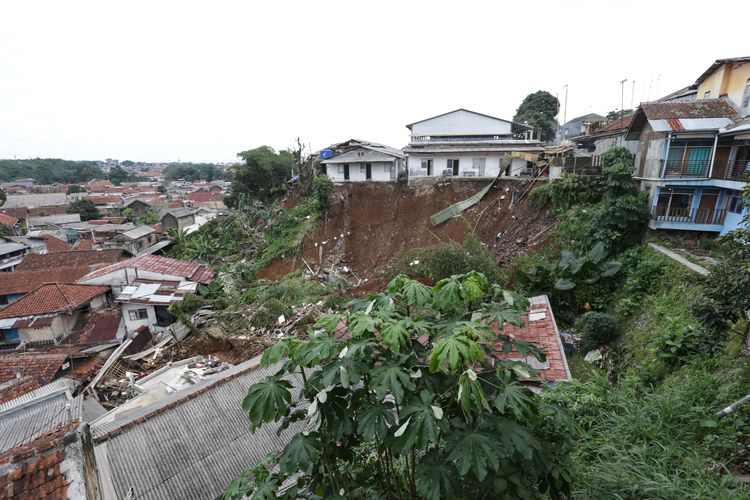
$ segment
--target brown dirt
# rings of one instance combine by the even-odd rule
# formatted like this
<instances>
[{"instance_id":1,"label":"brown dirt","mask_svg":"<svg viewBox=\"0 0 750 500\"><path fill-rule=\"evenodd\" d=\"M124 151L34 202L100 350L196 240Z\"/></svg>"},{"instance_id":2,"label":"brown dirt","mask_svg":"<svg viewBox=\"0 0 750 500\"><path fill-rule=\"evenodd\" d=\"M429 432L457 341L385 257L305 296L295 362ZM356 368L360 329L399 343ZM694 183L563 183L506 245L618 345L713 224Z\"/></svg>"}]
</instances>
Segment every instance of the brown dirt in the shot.
<instances>
[{"instance_id":1,"label":"brown dirt","mask_svg":"<svg viewBox=\"0 0 750 500\"><path fill-rule=\"evenodd\" d=\"M338 186L333 191L328 221L320 221L316 232L304 239L298 256L279 257L258 273L258 278L276 280L293 271L301 269L305 266L303 260L316 271L320 265L320 248L322 247L322 265L325 270L332 265L347 265L357 277L368 281L357 290L363 293L380 289L385 283L387 269L409 250L451 241L461 243L465 235L473 231L495 257L500 265L508 264L516 255L535 249L545 244L555 221L545 213L533 210L525 196L514 208L510 208L513 192L522 193L529 187L529 181L515 180L499 180L481 202L467 210L463 214L435 227L430 224L430 216L456 202L466 199L487 185L487 180L460 179L443 182L439 181L422 180L411 186L393 183L354 183Z\"/></svg>"}]
</instances>

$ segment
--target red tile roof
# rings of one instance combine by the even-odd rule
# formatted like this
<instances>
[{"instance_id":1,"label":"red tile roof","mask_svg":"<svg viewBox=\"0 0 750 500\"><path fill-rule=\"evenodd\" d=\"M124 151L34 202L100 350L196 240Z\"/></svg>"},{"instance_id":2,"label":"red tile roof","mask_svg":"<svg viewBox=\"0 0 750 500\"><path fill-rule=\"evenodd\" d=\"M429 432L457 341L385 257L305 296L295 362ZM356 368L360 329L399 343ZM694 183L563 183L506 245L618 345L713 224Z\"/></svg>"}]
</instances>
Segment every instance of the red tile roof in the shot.
<instances>
[{"instance_id":1,"label":"red tile roof","mask_svg":"<svg viewBox=\"0 0 750 500\"><path fill-rule=\"evenodd\" d=\"M184 202L180 199L176 199L172 201L166 206L169 208L175 208L184 207Z\"/></svg>"},{"instance_id":2,"label":"red tile roof","mask_svg":"<svg viewBox=\"0 0 750 500\"><path fill-rule=\"evenodd\" d=\"M221 193L202 192L194 192L186 195L186 199L192 201L200 203L209 202L214 202L223 201L224 197Z\"/></svg>"},{"instance_id":3,"label":"red tile roof","mask_svg":"<svg viewBox=\"0 0 750 500\"><path fill-rule=\"evenodd\" d=\"M112 224L124 224L128 221L126 217L102 217L102 220Z\"/></svg>"},{"instance_id":4,"label":"red tile roof","mask_svg":"<svg viewBox=\"0 0 750 500\"><path fill-rule=\"evenodd\" d=\"M32 377L24 377L20 378L14 378L0 385L0 405L37 389L43 386L44 382Z\"/></svg>"},{"instance_id":5,"label":"red tile roof","mask_svg":"<svg viewBox=\"0 0 750 500\"><path fill-rule=\"evenodd\" d=\"M723 99L706 99L701 100L682 102L649 102L641 104L641 108L649 120L667 119L671 118L684 119L719 118L727 118L734 119L738 116L735 109Z\"/></svg>"},{"instance_id":6,"label":"red tile roof","mask_svg":"<svg viewBox=\"0 0 750 500\"><path fill-rule=\"evenodd\" d=\"M12 226L18 223L18 219L9 215L4 214L0 212L0 224L3 224Z\"/></svg>"},{"instance_id":7,"label":"red tile roof","mask_svg":"<svg viewBox=\"0 0 750 500\"><path fill-rule=\"evenodd\" d=\"M20 299L10 304L0 311L0 319L15 318L48 314L78 309L97 296L107 292L110 288L106 286L52 283L40 286Z\"/></svg>"},{"instance_id":8,"label":"red tile roof","mask_svg":"<svg viewBox=\"0 0 750 500\"><path fill-rule=\"evenodd\" d=\"M74 251L91 251L93 248L94 240L90 238L81 239L76 243L74 247Z\"/></svg>"},{"instance_id":9,"label":"red tile roof","mask_svg":"<svg viewBox=\"0 0 750 500\"><path fill-rule=\"evenodd\" d=\"M628 128L632 122L635 113L631 113L620 118L614 120L595 130L591 135L596 135L606 133L610 133L615 131L624 130Z\"/></svg>"},{"instance_id":10,"label":"red tile roof","mask_svg":"<svg viewBox=\"0 0 750 500\"><path fill-rule=\"evenodd\" d=\"M524 323L522 327L518 327L505 323L501 333L508 335L515 340L531 343L545 352L547 359L543 364L535 360L521 356L518 352L514 351L507 355L502 353L502 344L496 344L496 356L501 359L525 361L538 370L538 379L545 382L566 381L571 379L565 354L551 307L547 296L530 297L531 306L528 314L521 317Z\"/></svg>"},{"instance_id":11,"label":"red tile roof","mask_svg":"<svg viewBox=\"0 0 750 500\"><path fill-rule=\"evenodd\" d=\"M91 272L90 266L79 266L77 267L62 267L58 269L44 269L37 271L15 271L8 273L3 273L3 278L0 282L0 295L9 295L19 293L28 293L44 283L72 283Z\"/></svg>"},{"instance_id":12,"label":"red tile roof","mask_svg":"<svg viewBox=\"0 0 750 500\"><path fill-rule=\"evenodd\" d=\"M45 244L48 252L57 252L70 251L73 247L69 244L51 235L47 234L43 234L35 237L45 240Z\"/></svg>"},{"instance_id":13,"label":"red tile roof","mask_svg":"<svg viewBox=\"0 0 750 500\"><path fill-rule=\"evenodd\" d=\"M19 220L26 220L29 216L29 209L26 207L13 207L11 208L0 208L0 213L11 216Z\"/></svg>"},{"instance_id":14,"label":"red tile roof","mask_svg":"<svg viewBox=\"0 0 750 500\"><path fill-rule=\"evenodd\" d=\"M66 214L69 207L69 205L64 205L49 206L41 207L37 207L29 208L29 217L40 217L42 213L46 213L48 215L57 215Z\"/></svg>"},{"instance_id":15,"label":"red tile roof","mask_svg":"<svg viewBox=\"0 0 750 500\"><path fill-rule=\"evenodd\" d=\"M108 249L99 251L95 250L59 252L55 252L44 254L27 254L15 269L24 271L79 266L94 266L101 267L102 264L106 265L115 263L126 258L124 250L120 249Z\"/></svg>"},{"instance_id":16,"label":"red tile roof","mask_svg":"<svg viewBox=\"0 0 750 500\"><path fill-rule=\"evenodd\" d=\"M179 276L187 280L194 281L201 283L209 283L213 281L214 275L213 271L209 268L203 265L193 262L180 260L154 255L145 255L123 261L113 265L95 271L80 280L85 281L127 268L134 269L175 276Z\"/></svg>"},{"instance_id":17,"label":"red tile roof","mask_svg":"<svg viewBox=\"0 0 750 500\"><path fill-rule=\"evenodd\" d=\"M50 432L46 433L30 442L3 452L0 456L0 491L4 499L46 499L50 500L67 499L69 495L68 489L73 481L83 482L77 474L65 471L71 467L64 467L64 461L76 460L75 455L68 457L65 448L70 444L79 442L75 431L79 422L75 421L67 423Z\"/></svg>"},{"instance_id":18,"label":"red tile roof","mask_svg":"<svg viewBox=\"0 0 750 500\"><path fill-rule=\"evenodd\" d=\"M40 380L45 384L51 382L67 358L67 354L44 354L28 352L29 353L17 353L5 355L0 355L0 384L16 378L19 373L23 377L28 377Z\"/></svg>"}]
</instances>

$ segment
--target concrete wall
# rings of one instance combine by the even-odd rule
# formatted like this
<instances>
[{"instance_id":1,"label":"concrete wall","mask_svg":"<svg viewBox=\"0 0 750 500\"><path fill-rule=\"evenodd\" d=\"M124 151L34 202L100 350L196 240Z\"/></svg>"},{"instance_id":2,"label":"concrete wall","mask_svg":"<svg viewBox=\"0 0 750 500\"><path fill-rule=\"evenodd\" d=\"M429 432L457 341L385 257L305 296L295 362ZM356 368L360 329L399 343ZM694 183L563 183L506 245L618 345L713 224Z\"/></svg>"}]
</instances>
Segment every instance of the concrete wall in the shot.
<instances>
[{"instance_id":1,"label":"concrete wall","mask_svg":"<svg viewBox=\"0 0 750 500\"><path fill-rule=\"evenodd\" d=\"M718 98L724 95L730 98L737 107L741 106L745 88L750 77L750 62L733 64L726 64L715 72L700 84L698 88L697 99L703 99L706 91L711 91L711 98ZM743 116L750 114L750 108L745 108L741 110Z\"/></svg>"},{"instance_id":2,"label":"concrete wall","mask_svg":"<svg viewBox=\"0 0 750 500\"><path fill-rule=\"evenodd\" d=\"M473 173L475 177L479 176L479 171L473 167L475 158L485 158L485 172L483 177L495 178L500 172L501 158L503 154L461 153L456 153L452 154L431 155L409 154L407 161L408 170L410 174L414 171L423 171L421 165L423 159L433 159L432 177L439 177L443 175L443 170L448 169L448 159L459 159L459 176L464 176L465 172ZM519 158L512 158L511 165L510 176L520 176L526 170L526 161Z\"/></svg>"},{"instance_id":3,"label":"concrete wall","mask_svg":"<svg viewBox=\"0 0 750 500\"><path fill-rule=\"evenodd\" d=\"M23 342L38 342L51 341L56 343L68 336L71 332L79 316L80 312L76 311L73 314L56 316L53 320L51 325L39 328L30 328L20 329L20 337Z\"/></svg>"},{"instance_id":4,"label":"concrete wall","mask_svg":"<svg viewBox=\"0 0 750 500\"><path fill-rule=\"evenodd\" d=\"M617 136L611 136L603 138L595 142L595 149L591 155L599 156L605 153L610 149L616 147L624 147L635 156L638 151L639 141L625 141L624 134Z\"/></svg>"},{"instance_id":5,"label":"concrete wall","mask_svg":"<svg viewBox=\"0 0 750 500\"><path fill-rule=\"evenodd\" d=\"M511 134L511 122L475 114L464 110L460 110L452 113L427 120L413 125L412 130L412 135L506 135Z\"/></svg>"},{"instance_id":6,"label":"concrete wall","mask_svg":"<svg viewBox=\"0 0 750 500\"><path fill-rule=\"evenodd\" d=\"M123 317L125 322L125 326L128 333L131 333L141 326L146 325L154 325L157 321L155 310L153 305L139 304L128 304L122 304ZM134 320L130 319L130 311L136 311L139 309L146 309L148 314L148 319L140 319Z\"/></svg>"},{"instance_id":7,"label":"concrete wall","mask_svg":"<svg viewBox=\"0 0 750 500\"><path fill-rule=\"evenodd\" d=\"M655 179L661 176L662 161L665 157L666 153L666 135L659 132L654 132L648 124L644 127L638 141L626 141L636 143L635 165L639 176L649 179Z\"/></svg>"},{"instance_id":8,"label":"concrete wall","mask_svg":"<svg viewBox=\"0 0 750 500\"><path fill-rule=\"evenodd\" d=\"M391 179L391 170L397 168L393 161L387 162L371 162L372 181L389 181L394 180L398 172L394 172L394 177ZM351 162L349 166L350 177L348 181L367 181L366 176L365 163L357 163ZM344 164L327 164L326 174L335 182L345 182L344 175Z\"/></svg>"}]
</instances>

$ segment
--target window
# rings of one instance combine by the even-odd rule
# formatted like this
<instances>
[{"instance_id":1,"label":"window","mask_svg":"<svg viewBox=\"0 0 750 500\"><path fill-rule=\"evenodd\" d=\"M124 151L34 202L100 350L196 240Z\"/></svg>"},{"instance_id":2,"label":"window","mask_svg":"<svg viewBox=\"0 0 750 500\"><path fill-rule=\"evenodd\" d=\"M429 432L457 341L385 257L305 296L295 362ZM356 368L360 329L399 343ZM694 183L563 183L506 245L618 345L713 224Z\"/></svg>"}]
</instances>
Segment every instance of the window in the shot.
<instances>
[{"instance_id":1,"label":"window","mask_svg":"<svg viewBox=\"0 0 750 500\"><path fill-rule=\"evenodd\" d=\"M745 108L746 113L750 112L750 79L748 79L744 90L741 106L743 108Z\"/></svg>"},{"instance_id":2,"label":"window","mask_svg":"<svg viewBox=\"0 0 750 500\"><path fill-rule=\"evenodd\" d=\"M671 142L666 162L664 176L691 176L706 177L708 172L714 139L700 139L680 140L676 139Z\"/></svg>"},{"instance_id":3,"label":"window","mask_svg":"<svg viewBox=\"0 0 750 500\"><path fill-rule=\"evenodd\" d=\"M146 309L136 309L138 310L133 310L129 311L129 319L131 320L148 319L148 313Z\"/></svg>"},{"instance_id":4,"label":"window","mask_svg":"<svg viewBox=\"0 0 750 500\"><path fill-rule=\"evenodd\" d=\"M656 213L657 217L663 217L673 219L686 218L690 217L694 194L694 189L666 188L662 188L659 192L656 209Z\"/></svg>"},{"instance_id":5,"label":"window","mask_svg":"<svg viewBox=\"0 0 750 500\"><path fill-rule=\"evenodd\" d=\"M710 99L711 97L711 91L706 91L704 94L703 99Z\"/></svg>"},{"instance_id":6,"label":"window","mask_svg":"<svg viewBox=\"0 0 750 500\"><path fill-rule=\"evenodd\" d=\"M730 191L729 195L729 199L727 209L728 212L738 214L742 213L744 206L742 196L742 192L738 191Z\"/></svg>"},{"instance_id":7,"label":"window","mask_svg":"<svg viewBox=\"0 0 750 500\"><path fill-rule=\"evenodd\" d=\"M392 164L390 163L385 163L383 166L383 171L386 173L390 173L392 168Z\"/></svg>"}]
</instances>

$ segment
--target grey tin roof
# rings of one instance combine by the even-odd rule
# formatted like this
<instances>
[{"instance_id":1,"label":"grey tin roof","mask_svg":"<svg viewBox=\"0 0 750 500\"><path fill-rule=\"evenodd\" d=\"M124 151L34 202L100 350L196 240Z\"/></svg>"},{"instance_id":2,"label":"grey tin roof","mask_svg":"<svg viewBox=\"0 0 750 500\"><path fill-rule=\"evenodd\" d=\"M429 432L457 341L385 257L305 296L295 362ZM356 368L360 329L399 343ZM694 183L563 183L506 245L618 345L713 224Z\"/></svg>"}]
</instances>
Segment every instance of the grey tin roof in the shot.
<instances>
[{"instance_id":1,"label":"grey tin roof","mask_svg":"<svg viewBox=\"0 0 750 500\"><path fill-rule=\"evenodd\" d=\"M210 379L189 389L177 392L161 400L103 425L92 424L98 465L104 490L109 490L119 498L125 498L131 486L137 499L200 499L215 498L221 495L230 481L240 474L245 467L251 467L270 452L281 451L291 437L302 428L302 423L293 424L280 438L276 434L277 424L267 424L251 435L249 419L240 406L250 386L276 371L277 367L252 369L258 365L257 358L227 370L221 378ZM303 382L299 376L288 378L298 388Z\"/></svg>"},{"instance_id":2,"label":"grey tin roof","mask_svg":"<svg viewBox=\"0 0 750 500\"><path fill-rule=\"evenodd\" d=\"M138 226L121 234L125 237L134 240L136 240L140 238L156 232L154 228L150 226L146 225L141 225L143 226Z\"/></svg>"},{"instance_id":3,"label":"grey tin roof","mask_svg":"<svg viewBox=\"0 0 750 500\"><path fill-rule=\"evenodd\" d=\"M0 453L31 441L45 433L55 429L75 419L81 420L82 397L72 398L67 389L59 392L46 395L22 405L0 412ZM70 403L70 412L65 408Z\"/></svg>"}]
</instances>

